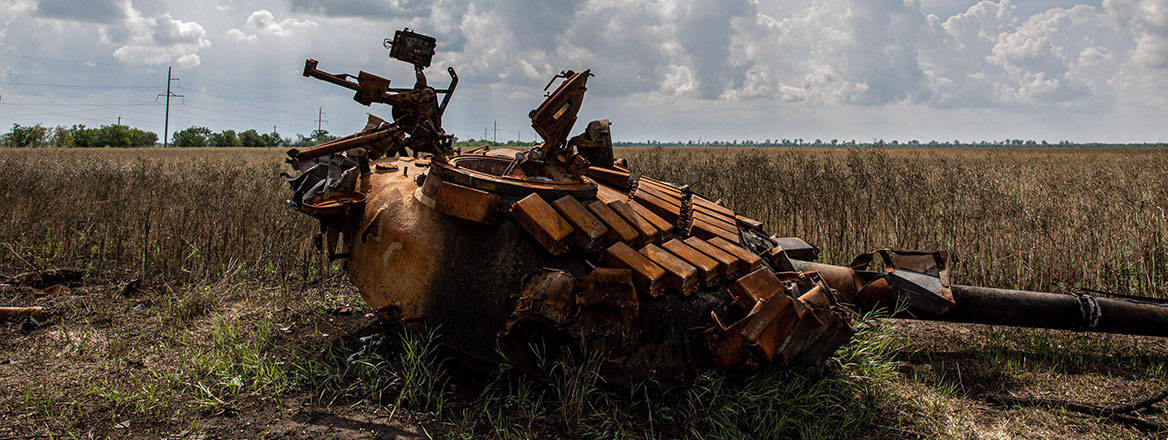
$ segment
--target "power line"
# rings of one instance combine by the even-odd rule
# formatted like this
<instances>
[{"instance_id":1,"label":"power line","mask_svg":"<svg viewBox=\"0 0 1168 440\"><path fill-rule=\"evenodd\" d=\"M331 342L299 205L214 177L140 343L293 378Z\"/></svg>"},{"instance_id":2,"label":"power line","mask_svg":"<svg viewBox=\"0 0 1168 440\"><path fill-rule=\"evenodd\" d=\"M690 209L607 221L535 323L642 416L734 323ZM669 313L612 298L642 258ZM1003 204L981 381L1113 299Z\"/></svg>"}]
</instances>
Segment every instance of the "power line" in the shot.
<instances>
[{"instance_id":1,"label":"power line","mask_svg":"<svg viewBox=\"0 0 1168 440\"><path fill-rule=\"evenodd\" d=\"M0 54L0 57L7 57L24 59L56 62L97 66L106 66L111 64L105 63L98 63L91 60L74 60L44 57L10 54ZM144 65L138 64L132 64L119 62L117 65L132 67L154 68L159 66Z\"/></svg>"},{"instance_id":2,"label":"power line","mask_svg":"<svg viewBox=\"0 0 1168 440\"><path fill-rule=\"evenodd\" d=\"M206 92L205 96L231 103L241 105L252 107L273 112L283 113L295 116L301 116L301 114L259 105L243 102L221 97ZM184 90L189 94L191 89L179 87ZM202 93L204 92L198 91L196 93Z\"/></svg>"},{"instance_id":3,"label":"power line","mask_svg":"<svg viewBox=\"0 0 1168 440\"><path fill-rule=\"evenodd\" d=\"M224 111L212 108L200 106L188 103L183 103L184 106L211 112L243 118L263 122L281 122L279 119L259 118L253 116L242 114Z\"/></svg>"},{"instance_id":4,"label":"power line","mask_svg":"<svg viewBox=\"0 0 1168 440\"><path fill-rule=\"evenodd\" d=\"M252 92L264 95L271 95L278 92L278 90L262 90L241 85L204 76L191 73L192 72L183 72L191 77L200 78L215 83L240 90Z\"/></svg>"},{"instance_id":5,"label":"power line","mask_svg":"<svg viewBox=\"0 0 1168 440\"><path fill-rule=\"evenodd\" d=\"M80 88L103 89L152 89L152 87L142 86L112 85L78 84L46 83L36 83L16 82L0 81L0 84L15 86L55 87L68 88Z\"/></svg>"}]
</instances>

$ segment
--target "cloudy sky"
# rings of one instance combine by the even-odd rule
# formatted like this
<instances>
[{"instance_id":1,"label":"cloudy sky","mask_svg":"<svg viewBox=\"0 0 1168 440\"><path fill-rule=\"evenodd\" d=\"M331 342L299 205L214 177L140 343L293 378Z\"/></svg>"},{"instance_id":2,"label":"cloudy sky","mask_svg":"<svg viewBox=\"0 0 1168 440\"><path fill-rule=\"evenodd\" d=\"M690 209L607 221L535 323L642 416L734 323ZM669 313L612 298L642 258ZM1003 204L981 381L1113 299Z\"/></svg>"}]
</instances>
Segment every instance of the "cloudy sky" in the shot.
<instances>
[{"instance_id":1,"label":"cloudy sky","mask_svg":"<svg viewBox=\"0 0 1168 440\"><path fill-rule=\"evenodd\" d=\"M987 140L1010 138L1085 141L1168 141L1168 0L1027 1L905 0L668 0L636 2L622 0L504 1L452 0L0 0L0 124L28 123L101 125L117 121L161 133L163 106L155 100L165 87L167 66L173 66L179 98L171 103L171 130L199 124L215 129L277 128L284 135L313 130L321 107L330 132L347 134L362 127L366 111L387 115L385 106L370 109L352 101L350 91L299 75L305 58L317 58L325 71L354 74L362 70L390 77L398 87L413 85L408 65L388 59L381 40L405 25L439 39L438 55L428 72L433 84L446 84L445 66L454 66L462 79L445 118L446 130L462 138L482 138L485 127L498 123L498 139L534 138L525 115L540 102L547 79L563 69L593 69L581 120L611 118L616 140L757 139L793 138Z\"/></svg>"}]
</instances>

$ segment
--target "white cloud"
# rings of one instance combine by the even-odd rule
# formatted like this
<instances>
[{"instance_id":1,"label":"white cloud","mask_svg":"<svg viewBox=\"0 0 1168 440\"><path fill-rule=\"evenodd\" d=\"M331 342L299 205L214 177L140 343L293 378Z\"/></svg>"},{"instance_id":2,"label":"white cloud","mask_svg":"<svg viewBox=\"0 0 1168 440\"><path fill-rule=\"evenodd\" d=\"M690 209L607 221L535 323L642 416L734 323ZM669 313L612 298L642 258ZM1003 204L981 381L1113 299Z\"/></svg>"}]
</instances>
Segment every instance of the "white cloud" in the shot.
<instances>
[{"instance_id":1,"label":"white cloud","mask_svg":"<svg viewBox=\"0 0 1168 440\"><path fill-rule=\"evenodd\" d=\"M1168 69L1168 0L1105 0L1102 5L1119 30L1125 31L1135 41L1135 48L1132 56L1134 60L1149 67L1160 69Z\"/></svg>"},{"instance_id":2,"label":"white cloud","mask_svg":"<svg viewBox=\"0 0 1168 440\"><path fill-rule=\"evenodd\" d=\"M127 18L120 26L112 26L103 33L103 37L112 43L121 45L111 54L118 60L130 64L161 65L174 62L185 68L200 65L199 50L210 46L211 42L205 38L207 32L198 22L175 19L168 13L155 17L145 17L126 3L125 10Z\"/></svg>"},{"instance_id":3,"label":"white cloud","mask_svg":"<svg viewBox=\"0 0 1168 440\"><path fill-rule=\"evenodd\" d=\"M1028 114L1039 120L1068 121L1086 114L1115 115L1125 112L1162 116L1168 103L1168 0L801 0L796 2L673 0L594 0L485 2L470 0L215 0L202 4L144 0L93 0L91 9L60 9L76 0L0 0L0 45L15 54L95 60L99 71L117 60L128 65L196 67L195 73L259 84L280 68L283 86L303 86L304 101L347 100L326 87L309 87L288 73L304 58L316 57L336 71L367 70L410 83L410 68L385 59L379 41L405 25L439 40L431 74L432 83L446 83L445 66L456 67L463 82L446 123L474 127L485 114L515 113L515 124L527 130L525 105L537 105L546 80L563 69L592 69L588 107L616 113L637 107L625 116L649 118L649 101L665 109L650 123L637 122L637 129L696 133L697 127L753 120L760 131L779 126L778 117L823 118L819 126L913 126L916 113L967 115L964 124L982 127L989 118ZM229 43L211 46L209 34L224 35ZM906 119L881 119L885 114L908 115ZM9 65L18 74L29 67ZM345 119L339 107L335 120ZM54 74L47 68L36 76Z\"/></svg>"},{"instance_id":4,"label":"white cloud","mask_svg":"<svg viewBox=\"0 0 1168 440\"><path fill-rule=\"evenodd\" d=\"M313 27L317 26L316 22L309 20L302 20L287 18L278 22L270 11L262 9L252 12L245 21L244 30L234 28L227 31L228 35L242 41L254 42L258 41L258 35L267 35L281 37L288 37L294 34L296 28Z\"/></svg>"}]
</instances>

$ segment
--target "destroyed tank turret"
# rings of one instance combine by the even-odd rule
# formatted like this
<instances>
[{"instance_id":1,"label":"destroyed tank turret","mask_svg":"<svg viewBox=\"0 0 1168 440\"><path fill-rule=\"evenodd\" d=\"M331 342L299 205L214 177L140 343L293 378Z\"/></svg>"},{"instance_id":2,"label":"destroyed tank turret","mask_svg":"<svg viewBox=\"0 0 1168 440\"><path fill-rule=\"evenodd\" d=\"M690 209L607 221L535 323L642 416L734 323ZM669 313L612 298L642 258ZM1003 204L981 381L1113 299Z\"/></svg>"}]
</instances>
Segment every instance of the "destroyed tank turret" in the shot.
<instances>
[{"instance_id":1,"label":"destroyed tank turret","mask_svg":"<svg viewBox=\"0 0 1168 440\"><path fill-rule=\"evenodd\" d=\"M910 318L1163 336L1168 333L1168 309L1152 300L1014 291L951 284L944 252L881 250L859 256L845 267L817 262L818 248L797 238L771 236L762 224L680 185L630 173L630 164L614 158L608 120L591 121L580 135L569 137L592 73L564 71L547 86L560 83L529 116L543 142L526 151L489 147L458 151L440 121L459 79L452 67L447 89L430 88L423 72L434 54L435 40L405 29L386 42L391 57L415 65L416 83L412 88L391 88L389 79L363 72L355 77L318 71L316 60L307 60L303 74L353 89L358 103L391 105L392 123L371 115L363 131L301 151L289 150L289 161L301 174L289 181L294 193L288 204L320 220L319 241L330 259L340 259L365 301L383 317L408 324L438 327L441 343L470 357L522 366L535 364L534 346L584 349L603 357L602 373L610 383L650 379L660 384L684 384L705 368L726 371L821 363L854 334L851 314L887 306Z\"/></svg>"}]
</instances>

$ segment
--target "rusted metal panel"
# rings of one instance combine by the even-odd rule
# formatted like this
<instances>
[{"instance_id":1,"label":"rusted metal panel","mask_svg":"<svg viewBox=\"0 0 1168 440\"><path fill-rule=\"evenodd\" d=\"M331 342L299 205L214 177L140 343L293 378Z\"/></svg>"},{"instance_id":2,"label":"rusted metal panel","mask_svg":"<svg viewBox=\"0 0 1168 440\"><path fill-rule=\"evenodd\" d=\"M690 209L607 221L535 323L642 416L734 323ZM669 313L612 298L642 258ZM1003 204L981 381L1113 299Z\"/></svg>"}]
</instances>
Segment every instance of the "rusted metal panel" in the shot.
<instances>
[{"instance_id":1,"label":"rusted metal panel","mask_svg":"<svg viewBox=\"0 0 1168 440\"><path fill-rule=\"evenodd\" d=\"M0 307L0 323L11 321L16 321L30 317L35 318L39 318L46 314L45 308L38 306L34 306L32 307Z\"/></svg>"},{"instance_id":2,"label":"rusted metal panel","mask_svg":"<svg viewBox=\"0 0 1168 440\"><path fill-rule=\"evenodd\" d=\"M781 280L768 268L762 267L734 281L730 287L730 291L736 302L741 305L744 310L751 310L755 304L781 292L785 288Z\"/></svg>"},{"instance_id":3,"label":"rusted metal panel","mask_svg":"<svg viewBox=\"0 0 1168 440\"><path fill-rule=\"evenodd\" d=\"M711 240L710 243L733 255L744 263L743 271L749 271L758 268L761 264L761 257L726 240L719 237Z\"/></svg>"},{"instance_id":4,"label":"rusted metal panel","mask_svg":"<svg viewBox=\"0 0 1168 440\"><path fill-rule=\"evenodd\" d=\"M546 269L531 276L526 282L522 291L515 310L511 326L518 320L536 321L547 327L556 327L563 324L572 313L575 303L574 293L576 282L575 278L565 271Z\"/></svg>"},{"instance_id":5,"label":"rusted metal panel","mask_svg":"<svg viewBox=\"0 0 1168 440\"><path fill-rule=\"evenodd\" d=\"M635 310L640 302L635 294L632 270L625 268L611 268L601 267L593 270L583 277L579 279L580 293L577 297L577 304L583 306L604 305L610 307L630 307ZM627 290L618 286L628 286Z\"/></svg>"},{"instance_id":6,"label":"rusted metal panel","mask_svg":"<svg viewBox=\"0 0 1168 440\"><path fill-rule=\"evenodd\" d=\"M786 252L789 258L806 261L813 261L817 259L820 251L816 246L812 245L801 239L796 237L782 237L772 236L771 240L777 245L771 249L775 252L782 251Z\"/></svg>"},{"instance_id":7,"label":"rusted metal panel","mask_svg":"<svg viewBox=\"0 0 1168 440\"><path fill-rule=\"evenodd\" d=\"M682 213L681 208L665 201L649 192L638 189L633 192L633 200L649 209L654 213L674 225L676 225Z\"/></svg>"},{"instance_id":8,"label":"rusted metal panel","mask_svg":"<svg viewBox=\"0 0 1168 440\"><path fill-rule=\"evenodd\" d=\"M941 251L930 252L910 251L900 251L883 249L877 251L860 255L853 260L851 267L856 270L861 270L869 266L874 256L879 255L885 263L885 273L890 283L903 293L902 297L907 300L910 306L931 313L944 313L955 305L949 279L945 253Z\"/></svg>"},{"instance_id":9,"label":"rusted metal panel","mask_svg":"<svg viewBox=\"0 0 1168 440\"><path fill-rule=\"evenodd\" d=\"M721 263L677 239L673 239L664 243L661 247L678 256L698 269L700 273L700 276L706 286L714 286L720 283L724 267Z\"/></svg>"},{"instance_id":10,"label":"rusted metal panel","mask_svg":"<svg viewBox=\"0 0 1168 440\"><path fill-rule=\"evenodd\" d=\"M630 175L626 172L613 169L603 168L591 166L585 170L585 175L594 180L601 183L607 184L622 190L629 190L631 186Z\"/></svg>"},{"instance_id":11,"label":"rusted metal panel","mask_svg":"<svg viewBox=\"0 0 1168 440\"><path fill-rule=\"evenodd\" d=\"M735 218L737 221L738 225L745 227L749 229L761 229L763 223L759 221L740 215L736 215Z\"/></svg>"},{"instance_id":12,"label":"rusted metal panel","mask_svg":"<svg viewBox=\"0 0 1168 440\"><path fill-rule=\"evenodd\" d=\"M638 251L666 271L666 276L665 280L668 286L682 294L691 294L700 286L697 276L697 269L679 257L653 244L648 244Z\"/></svg>"},{"instance_id":13,"label":"rusted metal panel","mask_svg":"<svg viewBox=\"0 0 1168 440\"><path fill-rule=\"evenodd\" d=\"M664 240L672 237L675 229L674 224L662 218L646 207L635 201L631 201L627 203L638 215L652 224L659 232L657 239Z\"/></svg>"},{"instance_id":14,"label":"rusted metal panel","mask_svg":"<svg viewBox=\"0 0 1168 440\"><path fill-rule=\"evenodd\" d=\"M799 355L809 346L819 339L826 327L823 322L819 319L809 305L800 299L795 299L793 305L798 316L798 322L776 354L774 361L782 365L791 365Z\"/></svg>"},{"instance_id":15,"label":"rusted metal panel","mask_svg":"<svg viewBox=\"0 0 1168 440\"><path fill-rule=\"evenodd\" d=\"M573 235L573 226L557 213L556 210L538 195L533 193L512 205L510 211L517 221L525 229L550 252L555 255L563 254L569 250L569 241Z\"/></svg>"},{"instance_id":16,"label":"rusted metal panel","mask_svg":"<svg viewBox=\"0 0 1168 440\"><path fill-rule=\"evenodd\" d=\"M628 194L617 190L607 185L601 184L597 184L597 189L596 198L607 204L617 201L625 201L629 200Z\"/></svg>"},{"instance_id":17,"label":"rusted metal panel","mask_svg":"<svg viewBox=\"0 0 1168 440\"><path fill-rule=\"evenodd\" d=\"M622 200L609 202L608 206L630 224L635 227L643 238L645 243L653 242L657 242L660 232L654 225L644 218L637 214L633 208L626 202Z\"/></svg>"},{"instance_id":18,"label":"rusted metal panel","mask_svg":"<svg viewBox=\"0 0 1168 440\"><path fill-rule=\"evenodd\" d=\"M489 224L494 222L501 203L501 197L495 194L443 181L439 185L435 200L435 210L439 212L459 218L479 223Z\"/></svg>"},{"instance_id":19,"label":"rusted metal panel","mask_svg":"<svg viewBox=\"0 0 1168 440\"><path fill-rule=\"evenodd\" d=\"M586 83L591 71L576 72L569 70L562 73L558 76L565 78L564 82L548 96L547 100L530 113L533 128L545 141L543 147L546 156L552 156L558 149L566 144L568 134L575 122L586 88Z\"/></svg>"},{"instance_id":20,"label":"rusted metal panel","mask_svg":"<svg viewBox=\"0 0 1168 440\"><path fill-rule=\"evenodd\" d=\"M638 186L644 184L658 190L672 195L678 198L682 198L684 193L681 188L668 183L645 176L641 176L638 180Z\"/></svg>"},{"instance_id":21,"label":"rusted metal panel","mask_svg":"<svg viewBox=\"0 0 1168 440\"><path fill-rule=\"evenodd\" d=\"M712 226L716 227L726 232L732 236L737 237L739 232L737 226L724 218L703 210L699 207L695 205L693 211L691 211L691 217L696 220L700 219Z\"/></svg>"},{"instance_id":22,"label":"rusted metal panel","mask_svg":"<svg viewBox=\"0 0 1168 440\"><path fill-rule=\"evenodd\" d=\"M608 242L622 241L637 246L641 245L644 238L639 231L627 222L618 214L602 201L596 200L587 205L588 209L607 226L609 233Z\"/></svg>"},{"instance_id":23,"label":"rusted metal panel","mask_svg":"<svg viewBox=\"0 0 1168 440\"><path fill-rule=\"evenodd\" d=\"M725 267L725 271L724 275L729 278L745 273L742 269L745 265L736 257L715 246L704 240L697 237L691 237L684 239L684 243L696 249L706 255L718 261Z\"/></svg>"},{"instance_id":24,"label":"rusted metal panel","mask_svg":"<svg viewBox=\"0 0 1168 440\"><path fill-rule=\"evenodd\" d=\"M864 285L862 280L854 270L848 267L796 260L791 260L794 270L800 272L817 272L829 286L841 296L841 300L848 303L855 304L857 299L857 294Z\"/></svg>"},{"instance_id":25,"label":"rusted metal panel","mask_svg":"<svg viewBox=\"0 0 1168 440\"><path fill-rule=\"evenodd\" d=\"M759 303L751 314L743 319L747 322L742 330L743 336L755 345L762 355L764 360L771 361L778 350L798 321L798 315L792 299L784 294L774 295Z\"/></svg>"},{"instance_id":26,"label":"rusted metal panel","mask_svg":"<svg viewBox=\"0 0 1168 440\"><path fill-rule=\"evenodd\" d=\"M690 228L690 234L707 240L711 240L715 238L720 238L735 244L739 243L739 238L736 232L732 233L711 224L704 219L700 218L694 218L691 223Z\"/></svg>"},{"instance_id":27,"label":"rusted metal panel","mask_svg":"<svg viewBox=\"0 0 1168 440\"><path fill-rule=\"evenodd\" d=\"M852 338L856 331L845 317L830 311L819 317L825 321L825 327L819 337L802 352L796 356L794 363L809 365L820 365L825 361L841 346Z\"/></svg>"},{"instance_id":28,"label":"rusted metal panel","mask_svg":"<svg viewBox=\"0 0 1168 440\"><path fill-rule=\"evenodd\" d=\"M575 229L574 236L577 244L586 250L591 250L603 244L608 233L608 228L582 204L572 196L565 196L553 202L553 206Z\"/></svg>"},{"instance_id":29,"label":"rusted metal panel","mask_svg":"<svg viewBox=\"0 0 1168 440\"><path fill-rule=\"evenodd\" d=\"M666 275L666 271L623 242L617 242L605 250L602 261L605 266L610 267L630 269L633 273L634 283L640 292L650 297L660 296L665 286L664 279Z\"/></svg>"},{"instance_id":30,"label":"rusted metal panel","mask_svg":"<svg viewBox=\"0 0 1168 440\"><path fill-rule=\"evenodd\" d=\"M735 212L731 209L721 204L697 195L693 195L691 199L694 204L702 206L714 212L720 213L725 217L732 219L735 219Z\"/></svg>"},{"instance_id":31,"label":"rusted metal panel","mask_svg":"<svg viewBox=\"0 0 1168 440\"><path fill-rule=\"evenodd\" d=\"M608 344L622 347L633 341L638 333L639 313L639 303L631 269L597 268L578 280L578 293L576 297L576 303L580 325L588 338L601 338Z\"/></svg>"},{"instance_id":32,"label":"rusted metal panel","mask_svg":"<svg viewBox=\"0 0 1168 440\"><path fill-rule=\"evenodd\" d=\"M650 185L639 185L634 190L634 192L642 192L647 193L658 199L659 199L680 212L685 209L685 205L683 196L679 194L671 194L660 190Z\"/></svg>"}]
</instances>

